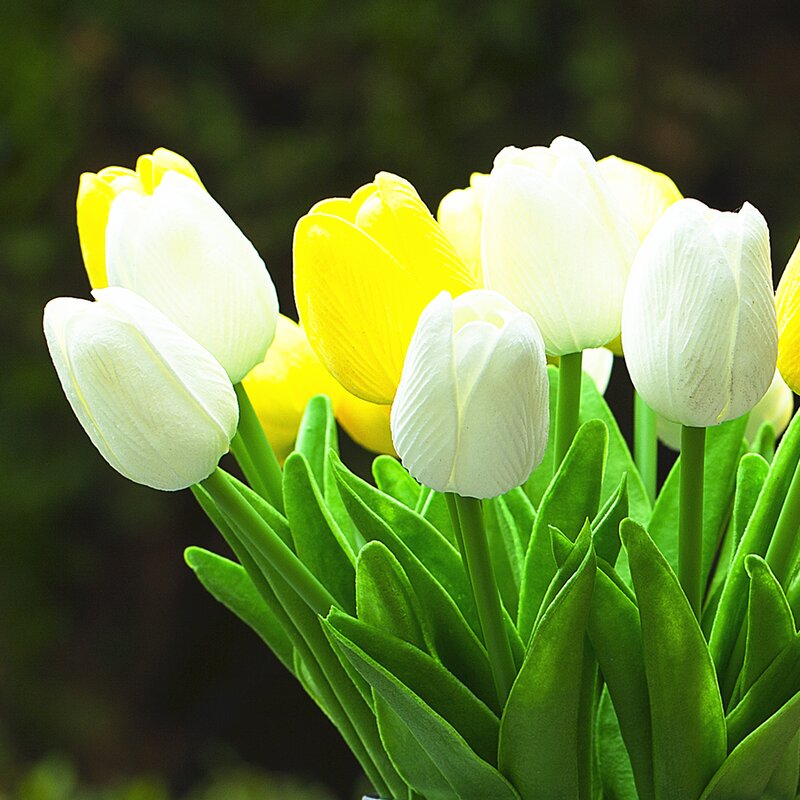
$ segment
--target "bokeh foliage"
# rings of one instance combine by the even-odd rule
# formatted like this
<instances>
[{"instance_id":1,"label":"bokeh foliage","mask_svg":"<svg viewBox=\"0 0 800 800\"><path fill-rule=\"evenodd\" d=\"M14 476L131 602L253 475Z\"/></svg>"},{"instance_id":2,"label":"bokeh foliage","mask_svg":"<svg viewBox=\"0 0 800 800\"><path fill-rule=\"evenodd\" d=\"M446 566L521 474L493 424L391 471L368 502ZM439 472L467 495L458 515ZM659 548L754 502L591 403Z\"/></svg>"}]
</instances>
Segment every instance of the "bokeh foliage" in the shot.
<instances>
[{"instance_id":1,"label":"bokeh foliage","mask_svg":"<svg viewBox=\"0 0 800 800\"><path fill-rule=\"evenodd\" d=\"M293 0L164 2L115 0L10 0L0 5L0 329L5 344L0 379L0 484L3 488L0 548L0 788L7 790L29 764L53 750L72 754L82 774L100 781L115 775L155 771L180 792L196 780L199 754L213 739L224 739L254 763L323 776L340 794L351 791L356 768L328 725L254 638L203 594L181 562L187 544L220 545L188 496L166 496L129 484L106 467L91 447L61 396L41 335L41 307L52 295L88 295L73 222L78 174L110 164L132 165L136 155L164 144L190 157L213 194L240 224L270 265L285 310L291 311L291 240L294 221L318 198L350 192L382 168L411 178L432 208L449 188L465 184L472 169L489 170L493 155L505 144L545 143L562 132L584 140L598 157L613 152L670 173L684 192L729 210L750 199L771 221L776 275L800 233L800 70L800 20L792 3L683 3L552 0L471 4L450 0L335 2Z\"/></svg>"}]
</instances>

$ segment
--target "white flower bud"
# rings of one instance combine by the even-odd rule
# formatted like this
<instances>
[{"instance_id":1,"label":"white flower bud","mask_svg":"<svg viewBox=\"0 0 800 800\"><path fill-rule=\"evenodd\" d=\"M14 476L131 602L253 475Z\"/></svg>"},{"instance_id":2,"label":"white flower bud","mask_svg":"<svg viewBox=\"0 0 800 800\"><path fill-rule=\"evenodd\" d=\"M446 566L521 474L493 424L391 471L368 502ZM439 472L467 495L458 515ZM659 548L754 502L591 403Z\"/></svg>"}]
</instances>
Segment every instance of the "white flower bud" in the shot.
<instances>
[{"instance_id":1,"label":"white flower bud","mask_svg":"<svg viewBox=\"0 0 800 800\"><path fill-rule=\"evenodd\" d=\"M112 202L105 235L109 285L129 288L149 301L210 352L224 367L232 382L237 383L257 364L262 361L274 335L278 312L277 294L264 263L253 246L222 208L198 183L175 171L168 171L150 195L131 190L121 192Z\"/></svg>"},{"instance_id":2,"label":"white flower bud","mask_svg":"<svg viewBox=\"0 0 800 800\"><path fill-rule=\"evenodd\" d=\"M692 427L708 427L747 413L762 397L772 381L777 357L777 325L772 287L768 227L762 215L747 202L738 213L716 211L693 199L674 203L657 222L642 245L632 269L624 302L622 340L629 372L636 389L648 405L665 418Z\"/></svg>"},{"instance_id":3,"label":"white flower bud","mask_svg":"<svg viewBox=\"0 0 800 800\"><path fill-rule=\"evenodd\" d=\"M485 285L507 296L536 319L549 355L562 355L604 345L619 336L622 304L627 278L639 241L622 207L600 176L597 165L587 147L574 140L559 136L549 147L507 148L496 157L483 207L482 260Z\"/></svg>"},{"instance_id":4,"label":"white flower bud","mask_svg":"<svg viewBox=\"0 0 800 800\"><path fill-rule=\"evenodd\" d=\"M402 375L391 413L391 428L394 445L408 471L420 482L436 490L481 498L495 497L523 483L544 456L549 424L547 371L543 341L532 318L496 292L476 289L453 299L446 291L437 296L421 314L404 362Z\"/></svg>"},{"instance_id":5,"label":"white flower bud","mask_svg":"<svg viewBox=\"0 0 800 800\"><path fill-rule=\"evenodd\" d=\"M130 291L120 288L108 288L94 291L96 302L62 297L50 301L44 309L44 330L51 357L70 405L95 446L112 467L131 480L158 489L174 491L185 488L207 477L227 450L238 424L238 405L232 385L221 365L203 348L154 307Z\"/></svg>"}]
</instances>

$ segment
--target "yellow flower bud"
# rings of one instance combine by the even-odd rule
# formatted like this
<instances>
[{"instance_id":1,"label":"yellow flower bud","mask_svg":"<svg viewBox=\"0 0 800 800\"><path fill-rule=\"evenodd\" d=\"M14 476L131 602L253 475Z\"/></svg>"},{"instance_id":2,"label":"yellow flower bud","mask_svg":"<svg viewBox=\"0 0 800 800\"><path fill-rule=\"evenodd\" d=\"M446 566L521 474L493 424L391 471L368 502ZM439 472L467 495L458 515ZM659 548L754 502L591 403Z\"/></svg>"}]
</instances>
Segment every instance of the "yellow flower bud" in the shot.
<instances>
[{"instance_id":1,"label":"yellow flower bud","mask_svg":"<svg viewBox=\"0 0 800 800\"><path fill-rule=\"evenodd\" d=\"M784 380L795 393L800 393L800 241L791 256L779 283L776 295L777 315L779 337L778 348L778 368Z\"/></svg>"},{"instance_id":2,"label":"yellow flower bud","mask_svg":"<svg viewBox=\"0 0 800 800\"><path fill-rule=\"evenodd\" d=\"M140 156L137 161L135 170L114 166L103 168L97 173L86 172L81 175L76 205L78 233L85 267L92 288L98 289L108 286L106 263L106 228L112 202L122 191L133 190L143 194L152 194L167 171L179 172L202 186L200 179L192 165L183 157L165 148L158 148L153 153Z\"/></svg>"},{"instance_id":3,"label":"yellow flower bud","mask_svg":"<svg viewBox=\"0 0 800 800\"><path fill-rule=\"evenodd\" d=\"M373 182L357 190L351 198L333 198L318 203L297 224L294 237L294 289L298 312L311 346L335 378L352 394L374 403L391 403L399 382L405 354L421 310L443 289L455 296L477 287L473 276L409 182L390 173L379 173Z\"/></svg>"}]
</instances>

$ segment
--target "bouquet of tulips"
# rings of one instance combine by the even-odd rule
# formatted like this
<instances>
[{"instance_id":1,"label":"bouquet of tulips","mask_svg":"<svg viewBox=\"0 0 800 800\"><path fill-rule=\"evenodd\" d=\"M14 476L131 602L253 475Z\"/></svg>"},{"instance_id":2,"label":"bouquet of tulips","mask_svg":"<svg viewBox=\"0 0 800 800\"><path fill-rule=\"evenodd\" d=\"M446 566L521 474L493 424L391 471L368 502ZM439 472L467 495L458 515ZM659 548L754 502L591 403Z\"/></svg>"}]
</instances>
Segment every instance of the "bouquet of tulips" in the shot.
<instances>
[{"instance_id":1,"label":"bouquet of tulips","mask_svg":"<svg viewBox=\"0 0 800 800\"><path fill-rule=\"evenodd\" d=\"M444 197L435 220L407 180L383 172L348 198L323 199L296 224L293 287L301 324L279 315L275 289L258 253L204 187L189 161L163 148L140 158L135 170L113 167L82 176L77 203L79 238L95 301L57 298L45 307L44 331L63 390L94 445L114 468L134 481L162 490L190 489L227 544L227 556L189 547L184 558L210 593L256 631L341 733L378 796L395 800L796 800L800 776L800 420L788 424L800 378L800 256L796 251L773 295L768 226L754 206L722 213L681 195L669 177L613 156L597 162L582 144L562 136L548 147L504 148L490 172ZM635 445L633 457L603 396L613 358L623 354L635 391ZM372 483L354 475L338 456L337 421L354 439L376 453ZM681 451L661 488L656 477L658 434ZM217 466L230 449L244 481Z\"/></svg>"}]
</instances>

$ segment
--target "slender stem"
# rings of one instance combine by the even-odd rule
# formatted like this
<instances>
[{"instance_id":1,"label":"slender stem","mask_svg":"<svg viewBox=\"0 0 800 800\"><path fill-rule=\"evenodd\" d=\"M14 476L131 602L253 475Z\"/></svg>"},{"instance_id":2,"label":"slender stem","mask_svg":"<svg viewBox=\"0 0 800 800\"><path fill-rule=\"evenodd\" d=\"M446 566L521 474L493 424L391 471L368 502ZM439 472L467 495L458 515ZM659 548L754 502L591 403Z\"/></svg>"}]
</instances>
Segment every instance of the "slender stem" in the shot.
<instances>
[{"instance_id":1,"label":"slender stem","mask_svg":"<svg viewBox=\"0 0 800 800\"><path fill-rule=\"evenodd\" d=\"M634 459L651 504L655 501L657 482L657 437L656 412L648 406L638 392L634 392Z\"/></svg>"},{"instance_id":2,"label":"slender stem","mask_svg":"<svg viewBox=\"0 0 800 800\"><path fill-rule=\"evenodd\" d=\"M578 427L581 391L582 365L582 352L578 352L561 356L560 360L555 433L555 469L557 470L572 442Z\"/></svg>"},{"instance_id":3,"label":"slender stem","mask_svg":"<svg viewBox=\"0 0 800 800\"><path fill-rule=\"evenodd\" d=\"M466 557L460 519L459 518L457 495L447 491L445 494L448 510L461 557L466 567Z\"/></svg>"},{"instance_id":4,"label":"slender stem","mask_svg":"<svg viewBox=\"0 0 800 800\"><path fill-rule=\"evenodd\" d=\"M504 706L516 675L516 670L510 645L505 628L501 600L491 563L480 503L478 499L455 496L466 558L465 564L472 588L500 705Z\"/></svg>"},{"instance_id":5,"label":"slender stem","mask_svg":"<svg viewBox=\"0 0 800 800\"><path fill-rule=\"evenodd\" d=\"M706 429L682 426L681 437L680 506L678 574L681 585L699 621L702 603L702 550L704 471Z\"/></svg>"},{"instance_id":6,"label":"slender stem","mask_svg":"<svg viewBox=\"0 0 800 800\"><path fill-rule=\"evenodd\" d=\"M794 565L797 544L800 527L800 462L795 469L768 548L766 558L776 578L785 586Z\"/></svg>"},{"instance_id":7,"label":"slender stem","mask_svg":"<svg viewBox=\"0 0 800 800\"><path fill-rule=\"evenodd\" d=\"M317 614L326 616L332 606L338 608L338 604L317 579L229 481L223 470L217 469L201 483L234 529L240 531L262 554Z\"/></svg>"},{"instance_id":8,"label":"slender stem","mask_svg":"<svg viewBox=\"0 0 800 800\"><path fill-rule=\"evenodd\" d=\"M234 386L239 404L239 424L237 435L244 444L257 477L254 480L263 488L253 487L275 507L283 513L282 472L279 462L272 449L242 383L238 383Z\"/></svg>"}]
</instances>

